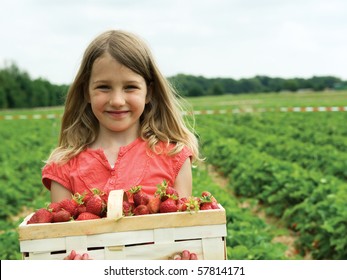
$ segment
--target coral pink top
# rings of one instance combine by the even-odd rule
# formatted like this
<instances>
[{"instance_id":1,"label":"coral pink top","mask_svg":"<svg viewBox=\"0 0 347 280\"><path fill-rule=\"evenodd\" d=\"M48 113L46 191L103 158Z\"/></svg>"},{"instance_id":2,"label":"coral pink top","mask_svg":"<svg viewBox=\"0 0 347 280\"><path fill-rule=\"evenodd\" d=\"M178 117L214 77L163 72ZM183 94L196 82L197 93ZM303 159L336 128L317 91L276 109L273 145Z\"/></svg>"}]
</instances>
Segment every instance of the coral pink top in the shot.
<instances>
[{"instance_id":1,"label":"coral pink top","mask_svg":"<svg viewBox=\"0 0 347 280\"><path fill-rule=\"evenodd\" d=\"M191 151L186 147L179 153L170 157L165 153L157 155L147 148L147 143L140 138L138 138L128 145L120 148L117 160L114 167L111 167L102 149L94 150L88 148L66 163L62 165L54 163L47 164L42 171L42 182L49 190L52 181L55 181L63 186L73 193L82 193L85 191L89 192L92 188L97 188L107 193L112 190L121 189L125 191L129 190L133 186L141 185L143 190L150 195L153 195L156 190L156 186L165 180L172 186L182 166L186 159L192 156ZM158 147L167 150L165 143L160 143Z\"/></svg>"}]
</instances>

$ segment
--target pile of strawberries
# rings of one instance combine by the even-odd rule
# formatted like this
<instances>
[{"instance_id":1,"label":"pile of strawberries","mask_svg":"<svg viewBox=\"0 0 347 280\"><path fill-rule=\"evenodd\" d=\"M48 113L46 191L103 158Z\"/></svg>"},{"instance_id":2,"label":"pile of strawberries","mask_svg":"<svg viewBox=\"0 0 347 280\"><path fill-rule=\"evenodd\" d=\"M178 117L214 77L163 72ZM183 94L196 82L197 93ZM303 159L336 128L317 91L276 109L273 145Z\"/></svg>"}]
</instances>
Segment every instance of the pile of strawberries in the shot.
<instances>
[{"instance_id":1,"label":"pile of strawberries","mask_svg":"<svg viewBox=\"0 0 347 280\"><path fill-rule=\"evenodd\" d=\"M97 189L92 189L93 193L85 194L82 195L77 193L70 199L65 199L59 202L50 203L46 208L42 208L38 209L28 221L27 224L43 223L47 223L66 222L74 220L78 221L95 219L99 219L105 217L107 209L107 197L104 193Z\"/></svg>"},{"instance_id":2,"label":"pile of strawberries","mask_svg":"<svg viewBox=\"0 0 347 280\"><path fill-rule=\"evenodd\" d=\"M176 190L164 181L157 185L157 191L153 197L148 195L142 191L141 186L135 186L128 191L128 196L132 202L124 199L122 207L124 216L132 216L160 213L192 211L219 209L217 201L208 191L202 192L201 197L184 197L180 198ZM91 193L82 195L77 193L70 199L65 199L57 203L50 203L46 208L42 208L36 211L27 222L27 224L44 223L50 223L99 219L105 217L107 213L107 195L98 189L93 189Z\"/></svg>"},{"instance_id":3,"label":"pile of strawberries","mask_svg":"<svg viewBox=\"0 0 347 280\"><path fill-rule=\"evenodd\" d=\"M218 203L214 196L212 196L210 192L206 191L202 192L201 197L182 197L180 198L176 190L172 187L168 185L165 180L161 184L157 185L157 190L154 196L151 197L141 190L141 186L132 187L129 192L133 199L133 202L123 201L123 213L125 216L138 215L142 215L160 213L162 213L192 211L219 209Z\"/></svg>"}]
</instances>

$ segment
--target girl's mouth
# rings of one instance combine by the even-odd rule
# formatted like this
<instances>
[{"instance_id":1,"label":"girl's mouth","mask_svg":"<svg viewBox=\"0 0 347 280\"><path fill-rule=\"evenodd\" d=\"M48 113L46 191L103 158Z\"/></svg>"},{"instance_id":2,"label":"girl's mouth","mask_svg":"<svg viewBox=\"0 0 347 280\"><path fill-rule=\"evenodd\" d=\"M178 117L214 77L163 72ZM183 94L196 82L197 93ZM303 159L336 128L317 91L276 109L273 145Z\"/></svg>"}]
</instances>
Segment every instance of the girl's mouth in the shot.
<instances>
[{"instance_id":1,"label":"girl's mouth","mask_svg":"<svg viewBox=\"0 0 347 280\"><path fill-rule=\"evenodd\" d=\"M121 110L117 111L106 111L107 114L115 118L121 118L126 116L129 112L128 110Z\"/></svg>"}]
</instances>

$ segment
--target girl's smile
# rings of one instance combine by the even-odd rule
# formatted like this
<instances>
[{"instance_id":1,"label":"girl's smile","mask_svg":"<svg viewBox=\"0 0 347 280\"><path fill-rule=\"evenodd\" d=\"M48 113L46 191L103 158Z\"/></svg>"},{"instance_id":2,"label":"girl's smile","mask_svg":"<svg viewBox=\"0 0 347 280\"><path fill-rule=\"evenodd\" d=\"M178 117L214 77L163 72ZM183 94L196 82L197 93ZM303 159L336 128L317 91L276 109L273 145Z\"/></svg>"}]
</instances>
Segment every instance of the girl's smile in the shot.
<instances>
[{"instance_id":1,"label":"girl's smile","mask_svg":"<svg viewBox=\"0 0 347 280\"><path fill-rule=\"evenodd\" d=\"M108 110L106 111L105 112L105 113L110 115L110 117L117 119L121 119L126 117L129 112L130 114L130 111L126 110L115 110L117 111L112 110Z\"/></svg>"}]
</instances>

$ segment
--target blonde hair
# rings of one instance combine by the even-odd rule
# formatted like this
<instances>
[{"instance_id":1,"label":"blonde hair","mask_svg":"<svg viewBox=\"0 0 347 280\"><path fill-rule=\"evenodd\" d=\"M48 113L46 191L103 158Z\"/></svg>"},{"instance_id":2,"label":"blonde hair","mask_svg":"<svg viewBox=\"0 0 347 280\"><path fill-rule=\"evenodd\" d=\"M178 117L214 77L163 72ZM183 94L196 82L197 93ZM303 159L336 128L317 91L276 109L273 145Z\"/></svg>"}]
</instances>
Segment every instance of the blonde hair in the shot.
<instances>
[{"instance_id":1,"label":"blonde hair","mask_svg":"<svg viewBox=\"0 0 347 280\"><path fill-rule=\"evenodd\" d=\"M64 163L81 152L96 140L99 129L99 124L88 102L88 86L94 61L106 52L119 62L144 78L147 84L151 86L152 90L150 101L146 106L140 120L140 137L147 142L150 149L155 152L160 153L156 149L156 144L161 141L169 144L174 143L174 147L169 154L177 154L185 145L193 152L193 160L200 160L197 138L192 127L188 127L182 115L182 106L178 94L159 70L149 49L143 41L132 33L116 30L111 30L103 33L94 39L86 49L78 72L68 91L65 103L65 108L62 120L58 146L51 154L47 162L53 162Z\"/></svg>"}]
</instances>

